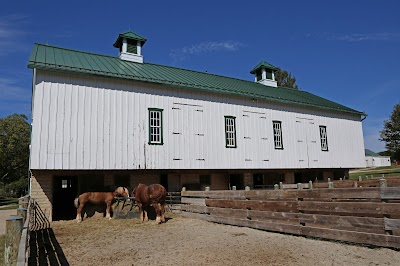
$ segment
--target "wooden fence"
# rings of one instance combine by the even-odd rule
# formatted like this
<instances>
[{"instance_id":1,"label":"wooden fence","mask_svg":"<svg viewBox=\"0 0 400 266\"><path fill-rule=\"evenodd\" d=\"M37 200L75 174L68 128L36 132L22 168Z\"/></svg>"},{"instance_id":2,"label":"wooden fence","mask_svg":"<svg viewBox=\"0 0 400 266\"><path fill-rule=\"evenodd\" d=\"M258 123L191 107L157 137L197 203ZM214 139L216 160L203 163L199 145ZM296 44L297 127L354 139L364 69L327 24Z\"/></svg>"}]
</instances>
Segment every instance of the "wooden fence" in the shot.
<instances>
[{"instance_id":1,"label":"wooden fence","mask_svg":"<svg viewBox=\"0 0 400 266\"><path fill-rule=\"evenodd\" d=\"M400 187L394 188L360 188L281 190L221 191L181 191L182 216L203 219L208 221L284 233L365 244L385 247L400 248Z\"/></svg>"},{"instance_id":2,"label":"wooden fence","mask_svg":"<svg viewBox=\"0 0 400 266\"><path fill-rule=\"evenodd\" d=\"M364 187L362 188L371 187L400 187L400 177L394 177L386 178L382 177L380 178L368 179L364 179L360 178L357 180L335 180L331 182L330 179L326 182L312 182L306 183L290 184L286 184L280 183L275 185L275 189L294 189L298 188L302 189L315 188L351 188Z\"/></svg>"}]
</instances>

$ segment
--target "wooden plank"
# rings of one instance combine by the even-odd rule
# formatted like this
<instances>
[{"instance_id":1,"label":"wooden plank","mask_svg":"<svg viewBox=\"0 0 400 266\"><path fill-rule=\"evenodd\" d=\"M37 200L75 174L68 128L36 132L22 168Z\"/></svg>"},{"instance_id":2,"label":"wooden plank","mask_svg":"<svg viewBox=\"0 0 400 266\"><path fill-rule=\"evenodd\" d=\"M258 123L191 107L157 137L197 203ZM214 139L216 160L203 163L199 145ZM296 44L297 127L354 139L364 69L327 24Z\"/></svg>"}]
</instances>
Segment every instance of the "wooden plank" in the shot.
<instances>
[{"instance_id":1,"label":"wooden plank","mask_svg":"<svg viewBox=\"0 0 400 266\"><path fill-rule=\"evenodd\" d=\"M387 186L390 187L400 187L400 178L389 178L385 179L387 180Z\"/></svg>"},{"instance_id":2,"label":"wooden plank","mask_svg":"<svg viewBox=\"0 0 400 266\"><path fill-rule=\"evenodd\" d=\"M182 204L192 204L202 206L206 206L205 199L206 198L194 198L182 197L181 200Z\"/></svg>"},{"instance_id":3,"label":"wooden plank","mask_svg":"<svg viewBox=\"0 0 400 266\"><path fill-rule=\"evenodd\" d=\"M400 187L396 187L394 188L381 188L381 199L386 200L393 200L400 199Z\"/></svg>"},{"instance_id":4,"label":"wooden plank","mask_svg":"<svg viewBox=\"0 0 400 266\"><path fill-rule=\"evenodd\" d=\"M301 224L302 223L306 225L324 227L335 229L345 229L351 231L360 231L378 233L385 233L384 227L384 223L383 218L359 217L349 216L327 215L310 214L294 213L276 212L262 211L258 211L248 210L248 217L252 220L263 220L285 222Z\"/></svg>"},{"instance_id":5,"label":"wooden plank","mask_svg":"<svg viewBox=\"0 0 400 266\"><path fill-rule=\"evenodd\" d=\"M381 199L381 188L348 188L338 189L332 188L334 189L323 189L301 190L298 191L298 197L305 199L317 199L322 198L327 199L325 198L334 199Z\"/></svg>"},{"instance_id":6,"label":"wooden plank","mask_svg":"<svg viewBox=\"0 0 400 266\"><path fill-rule=\"evenodd\" d=\"M206 199L206 205L210 207L216 207L225 208L257 210L270 211L281 211L290 212L297 211L298 207L298 201L267 201L245 200L228 200L210 199Z\"/></svg>"},{"instance_id":7,"label":"wooden plank","mask_svg":"<svg viewBox=\"0 0 400 266\"><path fill-rule=\"evenodd\" d=\"M313 188L328 188L328 183L324 182L325 183L313 183Z\"/></svg>"},{"instance_id":8,"label":"wooden plank","mask_svg":"<svg viewBox=\"0 0 400 266\"><path fill-rule=\"evenodd\" d=\"M282 189L297 189L297 184L282 184Z\"/></svg>"},{"instance_id":9,"label":"wooden plank","mask_svg":"<svg viewBox=\"0 0 400 266\"><path fill-rule=\"evenodd\" d=\"M371 180L358 181L357 183L359 187L378 187L380 186L379 181L379 179L369 179Z\"/></svg>"},{"instance_id":10,"label":"wooden plank","mask_svg":"<svg viewBox=\"0 0 400 266\"><path fill-rule=\"evenodd\" d=\"M221 208L208 207L208 211L210 215L217 216L221 216L229 218L234 218L247 219L248 215L248 210L239 209Z\"/></svg>"},{"instance_id":11,"label":"wooden plank","mask_svg":"<svg viewBox=\"0 0 400 266\"><path fill-rule=\"evenodd\" d=\"M198 213L203 213L207 214L208 212L208 210L206 206L190 205L188 205L182 204L181 209L182 211Z\"/></svg>"},{"instance_id":12,"label":"wooden plank","mask_svg":"<svg viewBox=\"0 0 400 266\"><path fill-rule=\"evenodd\" d=\"M338 240L351 242L371 245L378 246L400 248L400 237L388 235L357 232L342 230L330 229L311 227L305 226L300 229L302 235L328 239Z\"/></svg>"},{"instance_id":13,"label":"wooden plank","mask_svg":"<svg viewBox=\"0 0 400 266\"><path fill-rule=\"evenodd\" d=\"M300 211L311 213L332 214L336 214L364 216L379 215L400 215L400 203L387 203L365 202L321 202L303 201L299 201L298 205Z\"/></svg>"},{"instance_id":14,"label":"wooden plank","mask_svg":"<svg viewBox=\"0 0 400 266\"><path fill-rule=\"evenodd\" d=\"M278 223L274 223L262 221L257 221L242 219L230 218L219 216L214 216L210 215L210 217L207 217L208 221L225 224L233 225L237 226L253 228L258 229L270 231L287 233L296 234L300 234L300 226L296 225L284 224Z\"/></svg>"},{"instance_id":15,"label":"wooden plank","mask_svg":"<svg viewBox=\"0 0 400 266\"><path fill-rule=\"evenodd\" d=\"M195 197L214 198L228 199L229 198L236 198L241 199L239 198L245 199L244 190L239 191L227 190L219 190L217 191L182 191L181 194L182 196Z\"/></svg>"},{"instance_id":16,"label":"wooden plank","mask_svg":"<svg viewBox=\"0 0 400 266\"><path fill-rule=\"evenodd\" d=\"M391 231L396 230L400 230L400 219L396 219L384 218L384 224L385 230Z\"/></svg>"},{"instance_id":17,"label":"wooden plank","mask_svg":"<svg viewBox=\"0 0 400 266\"><path fill-rule=\"evenodd\" d=\"M254 200L258 199L258 200L262 199L267 200L287 200L291 199L293 200L297 200L298 196L298 191L296 190L252 190L244 192L246 199Z\"/></svg>"}]
</instances>

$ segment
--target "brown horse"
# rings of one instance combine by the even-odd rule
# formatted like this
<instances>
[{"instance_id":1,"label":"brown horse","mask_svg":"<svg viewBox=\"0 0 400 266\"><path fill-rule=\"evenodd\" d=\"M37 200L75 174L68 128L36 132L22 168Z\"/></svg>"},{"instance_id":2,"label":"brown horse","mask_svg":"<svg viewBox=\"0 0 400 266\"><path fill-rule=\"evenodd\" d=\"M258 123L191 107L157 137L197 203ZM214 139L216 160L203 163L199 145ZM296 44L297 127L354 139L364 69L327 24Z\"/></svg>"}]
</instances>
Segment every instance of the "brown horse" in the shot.
<instances>
[{"instance_id":1,"label":"brown horse","mask_svg":"<svg viewBox=\"0 0 400 266\"><path fill-rule=\"evenodd\" d=\"M100 204L105 203L106 205L106 218L111 219L110 213L110 209L113 199L118 195L127 198L129 197L129 192L127 188L123 187L119 187L113 192L87 192L82 194L78 197L76 198L74 202L75 206L77 209L77 214L76 219L79 223L81 220L81 213L84 206L87 202L90 202L96 204Z\"/></svg>"},{"instance_id":2,"label":"brown horse","mask_svg":"<svg viewBox=\"0 0 400 266\"><path fill-rule=\"evenodd\" d=\"M139 208L141 221L148 221L148 217L146 209L148 207L151 205L153 206L156 212L157 217L156 218L156 224L165 222L165 211L166 189L162 185L158 184L153 184L148 186L140 183L137 187L132 190L132 196L135 196L135 199Z\"/></svg>"}]
</instances>

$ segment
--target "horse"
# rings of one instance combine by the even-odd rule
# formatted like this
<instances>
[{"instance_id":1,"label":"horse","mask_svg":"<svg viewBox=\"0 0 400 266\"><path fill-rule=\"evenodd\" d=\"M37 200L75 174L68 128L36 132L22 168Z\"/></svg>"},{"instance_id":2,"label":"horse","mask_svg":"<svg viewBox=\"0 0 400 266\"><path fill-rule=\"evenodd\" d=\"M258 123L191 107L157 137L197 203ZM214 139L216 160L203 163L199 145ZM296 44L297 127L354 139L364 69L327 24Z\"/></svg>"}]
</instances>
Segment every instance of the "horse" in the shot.
<instances>
[{"instance_id":1,"label":"horse","mask_svg":"<svg viewBox=\"0 0 400 266\"><path fill-rule=\"evenodd\" d=\"M148 207L151 205L153 206L156 212L157 217L156 218L156 224L165 223L165 211L166 189L162 185L158 184L153 184L148 186L144 184L140 183L139 185L132 190L132 196L135 196L135 200L139 208L141 222L148 221L148 217L146 209Z\"/></svg>"},{"instance_id":2,"label":"horse","mask_svg":"<svg viewBox=\"0 0 400 266\"><path fill-rule=\"evenodd\" d=\"M113 192L86 192L80 195L74 200L74 204L77 209L77 214L76 219L78 223L82 221L81 213L84 206L87 202L92 202L90 203L98 204L105 203L106 205L106 218L111 219L110 212L110 210L111 204L115 196L119 195L123 197L128 198L129 196L129 192L127 188L123 187L119 187Z\"/></svg>"}]
</instances>

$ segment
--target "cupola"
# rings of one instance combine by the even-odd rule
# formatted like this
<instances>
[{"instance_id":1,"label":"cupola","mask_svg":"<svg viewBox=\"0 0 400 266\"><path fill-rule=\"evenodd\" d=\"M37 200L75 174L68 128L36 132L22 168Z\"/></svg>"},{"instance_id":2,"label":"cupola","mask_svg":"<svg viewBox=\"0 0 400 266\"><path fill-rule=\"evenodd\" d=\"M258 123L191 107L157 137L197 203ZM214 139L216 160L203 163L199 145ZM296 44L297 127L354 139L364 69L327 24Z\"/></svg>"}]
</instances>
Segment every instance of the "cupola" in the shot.
<instances>
[{"instance_id":1,"label":"cupola","mask_svg":"<svg viewBox=\"0 0 400 266\"><path fill-rule=\"evenodd\" d=\"M139 35L131 31L127 31L129 32L120 33L117 40L115 42L113 46L119 49L119 58L123 60L135 62L139 63L143 63L143 57L141 53L141 50L144 44L147 40Z\"/></svg>"},{"instance_id":2,"label":"cupola","mask_svg":"<svg viewBox=\"0 0 400 266\"><path fill-rule=\"evenodd\" d=\"M251 69L250 73L255 75L255 82L257 82L264 85L273 87L277 87L277 81L275 81L275 72L277 69L276 67L268 63L269 62L261 61L252 71Z\"/></svg>"}]
</instances>

